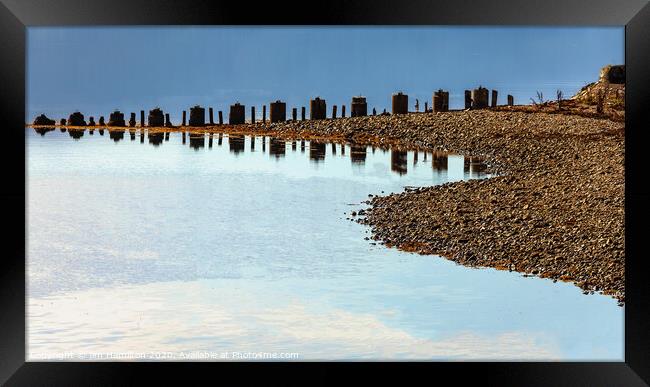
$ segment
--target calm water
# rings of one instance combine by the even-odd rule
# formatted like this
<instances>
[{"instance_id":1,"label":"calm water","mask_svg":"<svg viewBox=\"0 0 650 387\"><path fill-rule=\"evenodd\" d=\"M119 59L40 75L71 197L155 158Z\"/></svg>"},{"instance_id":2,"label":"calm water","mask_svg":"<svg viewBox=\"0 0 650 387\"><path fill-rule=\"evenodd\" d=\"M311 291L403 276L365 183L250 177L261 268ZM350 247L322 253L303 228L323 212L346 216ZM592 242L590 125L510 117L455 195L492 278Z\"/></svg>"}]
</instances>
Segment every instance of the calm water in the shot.
<instances>
[{"instance_id":1,"label":"calm water","mask_svg":"<svg viewBox=\"0 0 650 387\"><path fill-rule=\"evenodd\" d=\"M212 141L171 134L168 139L126 134L122 137L86 132L77 140L57 129L42 136L27 129L28 359L160 359L246 359L275 356L302 359L467 359L622 360L624 311L611 297L584 294L573 285L496 270L466 268L439 257L405 253L373 244L367 227L346 220L346 213L361 208L368 195L403 191L405 186L425 186L484 176L460 157L305 142L289 143L261 137L214 136Z\"/></svg>"}]
</instances>

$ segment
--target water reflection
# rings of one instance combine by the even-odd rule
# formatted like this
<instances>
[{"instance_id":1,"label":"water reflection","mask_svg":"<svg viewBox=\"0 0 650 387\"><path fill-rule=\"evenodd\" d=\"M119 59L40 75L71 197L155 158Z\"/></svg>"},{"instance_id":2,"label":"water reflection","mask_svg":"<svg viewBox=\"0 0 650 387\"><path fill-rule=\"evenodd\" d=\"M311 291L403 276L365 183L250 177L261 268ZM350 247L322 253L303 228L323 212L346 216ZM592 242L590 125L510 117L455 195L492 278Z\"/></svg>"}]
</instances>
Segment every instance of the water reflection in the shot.
<instances>
[{"instance_id":1,"label":"water reflection","mask_svg":"<svg viewBox=\"0 0 650 387\"><path fill-rule=\"evenodd\" d=\"M45 134L51 131L55 131L55 127L35 127L34 129L37 134L38 132L41 136L45 136Z\"/></svg>"},{"instance_id":2,"label":"water reflection","mask_svg":"<svg viewBox=\"0 0 650 387\"><path fill-rule=\"evenodd\" d=\"M194 133L190 133L189 138L189 146L194 149L198 150L205 147L205 135L202 133L198 134Z\"/></svg>"},{"instance_id":3,"label":"water reflection","mask_svg":"<svg viewBox=\"0 0 650 387\"><path fill-rule=\"evenodd\" d=\"M438 173L428 161L432 154L421 154L413 166L414 153L384 150L373 155L366 147L365 163L353 164L337 149L316 166L309 157L323 145L310 144L310 153L293 152L278 160L247 148L236 157L227 147L197 152L181 143L181 131L172 131L164 148L125 141L115 144L96 136L77 142L55 130L43 137L30 129L27 133L28 200L26 249L29 299L27 349L29 353L144 353L148 351L230 351L299 352L302 360L412 357L422 359L479 356L483 359L535 357L621 359L623 313L609 297L585 296L574 286L492 269L470 269L442 259L401 252L365 241L367 227L343 219L372 193L380 195L403 191L405 186L427 186L465 179L463 156L439 154L437 165L448 165L449 173ZM393 160L403 169L408 155L408 175L391 172ZM350 145L351 159L361 158L362 150ZM151 142L160 142L162 135L148 132ZM281 141L271 141L272 154Z\"/></svg>"},{"instance_id":4,"label":"water reflection","mask_svg":"<svg viewBox=\"0 0 650 387\"><path fill-rule=\"evenodd\" d=\"M487 170L487 166L483 159L478 157L464 156L464 172L473 175L478 175L482 174Z\"/></svg>"},{"instance_id":5,"label":"water reflection","mask_svg":"<svg viewBox=\"0 0 650 387\"><path fill-rule=\"evenodd\" d=\"M325 163L329 145L330 154L334 162L345 157L346 149L349 147L351 165L361 169L373 166L373 161L368 163L369 154L373 158L380 158L390 160L390 170L401 176L409 174L416 170L424 171L426 167L438 172L446 172L449 168L449 153L440 151L427 152L395 150L391 148L349 144L341 144L301 140L288 141L274 137L268 137L269 155L277 159L284 158L290 143L292 152L296 152L299 144L301 150L300 154L307 153L303 156L315 164ZM127 130L132 141L136 139L136 133L140 138L140 143L144 143L145 134L150 144L157 148L165 141L169 141L170 136L181 136L182 144L186 144L194 150L205 148L206 136L209 149L213 149L214 137L217 137L217 143L219 147L223 144L223 137L227 138L229 151L236 156L247 153L254 154L258 139L254 136L246 136L241 134L203 133L156 131L146 130L142 128L134 128L114 129L107 129L111 140L118 142L124 139ZM458 156L453 163L455 172L453 176L475 178L486 177L487 166L482 158ZM90 135L96 129L103 135L104 129L95 128L77 129L73 128L66 131L74 139L80 139L87 129ZM38 127L33 130L42 136L47 133L56 131L56 127ZM261 136L262 153L266 153L267 141L267 136ZM412 156L412 169L407 165ZM246 141L250 141L250 147L246 147ZM431 165L427 164L430 157ZM464 165L461 170L460 164Z\"/></svg>"},{"instance_id":6,"label":"water reflection","mask_svg":"<svg viewBox=\"0 0 650 387\"><path fill-rule=\"evenodd\" d=\"M114 142L118 142L124 138L124 130L118 130L120 129L116 130L109 130L109 138L113 140Z\"/></svg>"},{"instance_id":7,"label":"water reflection","mask_svg":"<svg viewBox=\"0 0 650 387\"><path fill-rule=\"evenodd\" d=\"M80 139L84 134L84 129L69 129L68 132L70 136L76 140Z\"/></svg>"},{"instance_id":8,"label":"water reflection","mask_svg":"<svg viewBox=\"0 0 650 387\"><path fill-rule=\"evenodd\" d=\"M448 168L448 155L442 152L435 152L433 153L432 154L432 167L434 170L441 171L446 171ZM425 154L425 162L426 160L426 152Z\"/></svg>"},{"instance_id":9,"label":"water reflection","mask_svg":"<svg viewBox=\"0 0 650 387\"><path fill-rule=\"evenodd\" d=\"M405 151L391 150L391 170L399 174L399 175L403 175L407 173L407 157L408 153Z\"/></svg>"},{"instance_id":10,"label":"water reflection","mask_svg":"<svg viewBox=\"0 0 650 387\"><path fill-rule=\"evenodd\" d=\"M351 145L351 162L354 164L359 164L363 165L365 163L367 152L367 147L365 146L357 146Z\"/></svg>"},{"instance_id":11,"label":"water reflection","mask_svg":"<svg viewBox=\"0 0 650 387\"><path fill-rule=\"evenodd\" d=\"M230 152L235 153L233 154L238 155L240 153L244 152L245 146L245 136L243 135L238 135L230 134L229 137L229 146Z\"/></svg>"},{"instance_id":12,"label":"water reflection","mask_svg":"<svg viewBox=\"0 0 650 387\"><path fill-rule=\"evenodd\" d=\"M310 143L309 157L311 161L318 162L325 160L326 146L326 144L312 141Z\"/></svg>"},{"instance_id":13,"label":"water reflection","mask_svg":"<svg viewBox=\"0 0 650 387\"><path fill-rule=\"evenodd\" d=\"M153 132L149 131L148 134L148 142L154 146L159 146L163 141L164 137L165 137L163 132Z\"/></svg>"},{"instance_id":14,"label":"water reflection","mask_svg":"<svg viewBox=\"0 0 650 387\"><path fill-rule=\"evenodd\" d=\"M269 154L278 158L284 157L286 152L286 142L283 140L278 139L271 137L269 143Z\"/></svg>"}]
</instances>

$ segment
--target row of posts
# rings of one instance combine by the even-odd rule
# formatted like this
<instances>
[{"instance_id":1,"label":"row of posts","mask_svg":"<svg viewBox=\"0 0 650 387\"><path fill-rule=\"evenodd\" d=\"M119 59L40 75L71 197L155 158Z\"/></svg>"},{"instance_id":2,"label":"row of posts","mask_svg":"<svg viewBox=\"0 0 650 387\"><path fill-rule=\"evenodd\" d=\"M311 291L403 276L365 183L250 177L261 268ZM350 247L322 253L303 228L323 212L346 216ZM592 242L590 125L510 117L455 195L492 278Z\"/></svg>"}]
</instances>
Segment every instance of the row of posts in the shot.
<instances>
[{"instance_id":1,"label":"row of posts","mask_svg":"<svg viewBox=\"0 0 650 387\"><path fill-rule=\"evenodd\" d=\"M480 109L497 106L498 91L492 90L490 100L488 89L481 87L471 90L465 90L465 109ZM205 108L197 105L190 108L189 123L185 109L182 113L182 126L206 126ZM449 92L441 89L433 93L431 111L425 102L424 112L444 112L449 111ZM164 114L160 107L150 110L147 118L148 126L153 127L172 127L169 114ZM278 100L269 104L269 119L271 123L287 121L286 103ZM326 101L320 97L310 100L310 120L327 119ZM408 95L400 92L392 95L392 114L408 114L409 99ZM238 102L230 106L229 125L245 124L245 106ZM351 117L368 116L366 97L361 96L354 96L351 102ZM89 123L85 122L83 114L76 112L69 116L69 120L62 119L60 124L74 126L95 126L94 117L89 117ZM108 126L126 126L123 113L116 111L109 116ZM208 125L215 125L213 108L209 107L208 112ZM128 126L136 127L136 113L131 113ZM262 122L267 123L267 105L262 105ZM256 123L256 116L255 105L250 109L251 123ZM140 110L140 125L145 127L145 110ZM507 95L507 106L514 106L514 99L513 95ZM293 121L297 121L297 108L292 108L291 117ZM218 124L223 125L223 112L218 110ZM331 118L337 118L337 105L333 105ZM306 121L306 109L303 105L301 109L301 119ZM346 105L341 105L341 117L346 118ZM103 115L99 120L99 125L105 125ZM374 108L372 115L377 115ZM418 103L415 109L419 111Z\"/></svg>"}]
</instances>

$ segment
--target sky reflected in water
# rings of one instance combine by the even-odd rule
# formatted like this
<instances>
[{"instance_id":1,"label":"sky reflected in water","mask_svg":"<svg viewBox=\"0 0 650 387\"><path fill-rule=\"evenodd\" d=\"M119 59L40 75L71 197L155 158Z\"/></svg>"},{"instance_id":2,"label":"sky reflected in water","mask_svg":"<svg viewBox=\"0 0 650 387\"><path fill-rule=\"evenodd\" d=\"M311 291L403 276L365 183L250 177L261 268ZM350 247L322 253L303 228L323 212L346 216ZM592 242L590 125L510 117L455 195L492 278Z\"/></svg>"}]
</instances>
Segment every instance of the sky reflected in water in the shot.
<instances>
[{"instance_id":1,"label":"sky reflected in water","mask_svg":"<svg viewBox=\"0 0 650 387\"><path fill-rule=\"evenodd\" d=\"M372 244L368 228L345 219L369 195L403 191L405 186L425 186L481 176L481 165L459 156L310 142L289 142L263 137L216 135L195 136L99 131L36 131L27 129L28 312L28 359L55 358L63 352L85 353L169 351L176 360L191 351L232 352L296 352L300 359L465 359L623 360L623 312L614 299L600 295L586 296L574 285L494 270L466 268L439 257L410 254Z\"/></svg>"}]
</instances>

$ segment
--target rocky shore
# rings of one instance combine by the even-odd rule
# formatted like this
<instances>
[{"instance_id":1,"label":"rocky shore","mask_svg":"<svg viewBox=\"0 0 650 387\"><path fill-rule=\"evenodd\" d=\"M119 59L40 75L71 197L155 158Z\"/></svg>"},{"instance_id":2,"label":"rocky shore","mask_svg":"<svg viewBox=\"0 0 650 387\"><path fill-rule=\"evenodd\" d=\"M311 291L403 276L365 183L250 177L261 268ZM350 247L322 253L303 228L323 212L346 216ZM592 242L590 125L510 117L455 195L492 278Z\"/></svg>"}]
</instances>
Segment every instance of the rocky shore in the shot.
<instances>
[{"instance_id":1,"label":"rocky shore","mask_svg":"<svg viewBox=\"0 0 650 387\"><path fill-rule=\"evenodd\" d=\"M600 292L613 296L622 304L625 300L624 180L624 123L616 120L568 114L554 114L514 107L493 109L313 120L269 124L265 123L174 128L153 128L149 130L200 132L218 132L267 135L288 139L305 139L363 144L432 151L447 151L480 158L487 163L486 172L496 175L490 179L465 181L406 191L402 193L372 198L356 221L372 227L372 238L391 247L423 254L438 254L466 266L490 267L575 283L586 292Z\"/></svg>"},{"instance_id":2,"label":"rocky shore","mask_svg":"<svg viewBox=\"0 0 650 387\"><path fill-rule=\"evenodd\" d=\"M484 158L489 172L498 175L489 179L458 182L407 191L402 193L375 197L368 201L369 207L356 220L371 227L374 239L392 247L423 254L439 254L460 264L509 270L574 283L586 292L601 292L615 297L622 304L625 298L624 213L624 124L610 120L580 117L575 115L482 110L438 113L364 117L330 120L290 122L270 125L258 124L237 128L249 132L263 132L284 137L324 138L376 145L388 145L419 149L451 151Z\"/></svg>"}]
</instances>

